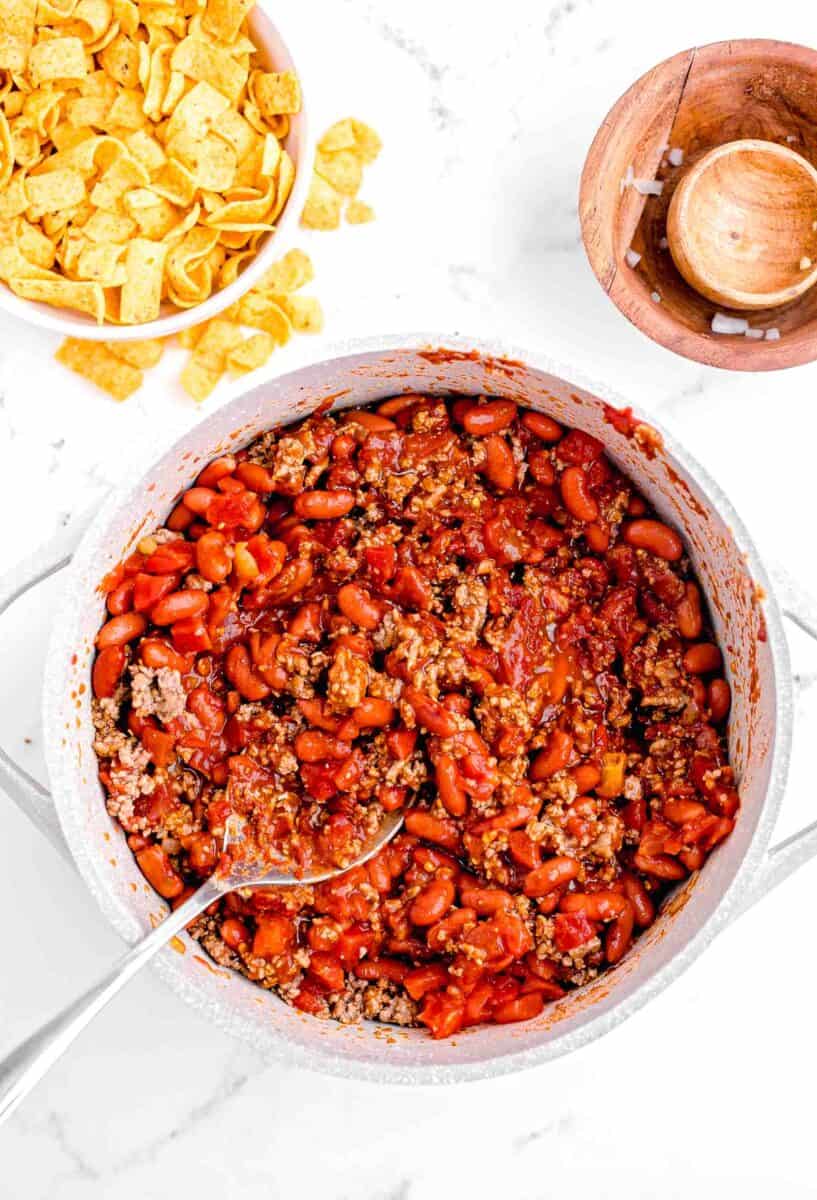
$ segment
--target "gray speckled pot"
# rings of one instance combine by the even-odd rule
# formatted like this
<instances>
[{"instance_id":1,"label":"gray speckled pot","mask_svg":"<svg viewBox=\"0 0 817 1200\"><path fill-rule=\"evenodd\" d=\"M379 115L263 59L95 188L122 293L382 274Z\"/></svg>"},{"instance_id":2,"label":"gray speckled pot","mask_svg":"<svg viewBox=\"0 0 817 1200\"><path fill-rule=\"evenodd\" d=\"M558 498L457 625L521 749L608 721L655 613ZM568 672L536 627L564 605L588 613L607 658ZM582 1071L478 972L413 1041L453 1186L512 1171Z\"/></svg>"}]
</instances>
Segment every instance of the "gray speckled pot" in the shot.
<instances>
[{"instance_id":1,"label":"gray speckled pot","mask_svg":"<svg viewBox=\"0 0 817 1200\"><path fill-rule=\"evenodd\" d=\"M605 421L604 404L621 402L541 356L457 338L406 336L345 345L332 357L260 383L208 417L160 457L146 475L109 498L77 548L53 631L44 696L44 734L54 806L73 858L108 919L129 943L143 935L163 905L145 883L104 805L93 754L88 682L93 640L104 610L97 582L169 509L175 497L214 454L244 444L270 425L295 420L330 399L340 408L407 391L502 394L603 439L614 462L633 477L661 514L684 530L689 552L707 591L721 645L728 647L728 668L734 699L730 731L731 752L741 785L742 807L736 830L700 873L682 887L653 926L615 970L549 1008L541 1017L524 1025L477 1028L443 1043L420 1034L367 1023L344 1027L302 1015L244 979L209 963L195 942L185 938L183 953L169 947L157 961L157 970L180 996L225 1028L279 1059L319 1070L376 1081L432 1083L468 1080L520 1070L580 1047L630 1015L680 973L735 914L816 851L817 826L768 853L768 845L785 784L792 718L790 671L780 612L764 569L742 523L716 485L668 436L645 449ZM47 828L51 819L46 800L5 757L0 758L0 783ZM54 548L5 590L7 601L64 557L65 546ZM815 631L814 609L789 599L791 613L805 629Z\"/></svg>"}]
</instances>

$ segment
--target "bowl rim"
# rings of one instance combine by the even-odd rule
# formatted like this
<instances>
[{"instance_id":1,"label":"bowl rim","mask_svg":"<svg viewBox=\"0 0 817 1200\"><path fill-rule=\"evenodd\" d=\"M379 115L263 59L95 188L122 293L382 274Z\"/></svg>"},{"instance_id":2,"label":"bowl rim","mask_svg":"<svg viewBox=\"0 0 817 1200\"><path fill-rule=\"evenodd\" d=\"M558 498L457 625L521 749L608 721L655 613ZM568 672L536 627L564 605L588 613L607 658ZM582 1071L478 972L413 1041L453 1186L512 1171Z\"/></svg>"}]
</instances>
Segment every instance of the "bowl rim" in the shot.
<instances>
[{"instance_id":1,"label":"bowl rim","mask_svg":"<svg viewBox=\"0 0 817 1200\"><path fill-rule=\"evenodd\" d=\"M755 830L732 879L711 914L675 955L629 994L599 1014L590 1013L576 1029L548 1041L478 1062L411 1065L391 1063L386 1052L375 1063L336 1053L326 1041L304 1048L273 1029L259 1047L257 1027L232 1015L209 995L191 989L182 974L178 955L166 947L151 963L170 988L220 1028L254 1045L268 1060L363 1082L419 1085L461 1083L502 1076L537 1066L587 1045L633 1015L688 968L732 918L745 909L751 886L767 854L782 799L788 772L793 715L793 689L787 642L772 583L745 525L725 494L704 468L650 415L636 412L662 436L667 452L695 481L730 529L750 574L764 594L764 612L776 694L775 732L770 755L769 781ZM47 766L61 827L79 871L110 924L131 944L135 939L133 924L129 924L116 898L103 885L94 865L98 855L88 841L77 813L60 800L60 793L70 792L71 769L61 739L63 649L85 600L73 583L105 534L116 512L133 489L146 482L162 457L174 451L190 433L190 429L153 455L147 468L138 467L108 496L83 536L68 573L50 637L43 690L43 723ZM577 369L538 350L483 338L421 332L350 339L327 345L319 357L304 350L285 372L260 371L251 389L243 381L233 386L226 408L269 380L340 359L393 352L439 349L494 359L511 359L533 370L566 380L608 404L627 406L623 396ZM221 407L197 423L197 428L222 411ZM163 446L158 430L153 443Z\"/></svg>"},{"instance_id":2,"label":"bowl rim","mask_svg":"<svg viewBox=\"0 0 817 1200\"><path fill-rule=\"evenodd\" d=\"M272 262L291 249L311 181L315 147L306 99L310 94L308 56L301 50L299 37L284 36L266 9L266 0L257 0L247 17L250 23L259 27L258 44L262 52L276 36L287 61L283 69L293 69L298 78L301 92L301 109L297 115L300 147L292 189L276 225L253 258L232 283L190 308L177 310L152 321L131 325L97 324L90 318L66 308L28 300L14 294L4 281L0 281L0 310L30 325L73 338L90 341L123 342L170 336L211 319L240 299L268 270Z\"/></svg>"}]
</instances>

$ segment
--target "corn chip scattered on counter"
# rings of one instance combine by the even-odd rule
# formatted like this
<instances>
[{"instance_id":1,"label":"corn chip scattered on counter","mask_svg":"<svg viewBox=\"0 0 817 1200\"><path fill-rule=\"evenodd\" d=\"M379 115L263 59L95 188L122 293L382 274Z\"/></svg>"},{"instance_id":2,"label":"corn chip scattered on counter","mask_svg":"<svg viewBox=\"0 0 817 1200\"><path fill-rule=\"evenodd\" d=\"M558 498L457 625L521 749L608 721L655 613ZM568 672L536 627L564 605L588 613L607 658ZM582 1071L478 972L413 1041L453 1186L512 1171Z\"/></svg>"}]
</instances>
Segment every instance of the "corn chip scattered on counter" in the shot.
<instances>
[{"instance_id":1,"label":"corn chip scattered on counter","mask_svg":"<svg viewBox=\"0 0 817 1200\"><path fill-rule=\"evenodd\" d=\"M260 283L224 312L178 336L178 342L192 353L181 374L182 387L197 401L205 400L225 373L242 374L262 366L277 347L286 344L293 332L320 332L323 324L322 310L316 298L299 294L299 289L313 279L312 262L303 251L295 249L289 252L262 277ZM97 385L117 400L127 399L142 385L145 370L158 363L168 338L126 342L96 342L67 338L56 353L57 360ZM261 331L247 334L247 326Z\"/></svg>"}]
</instances>

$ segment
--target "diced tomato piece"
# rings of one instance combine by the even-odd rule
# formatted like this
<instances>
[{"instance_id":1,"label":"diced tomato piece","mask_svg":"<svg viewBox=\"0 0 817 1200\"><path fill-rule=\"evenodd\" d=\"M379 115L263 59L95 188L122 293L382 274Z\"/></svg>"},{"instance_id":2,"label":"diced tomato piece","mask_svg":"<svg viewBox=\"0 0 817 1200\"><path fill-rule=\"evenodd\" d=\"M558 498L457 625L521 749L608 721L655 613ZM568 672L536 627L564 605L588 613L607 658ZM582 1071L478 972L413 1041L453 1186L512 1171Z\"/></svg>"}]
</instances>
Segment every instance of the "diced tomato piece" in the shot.
<instances>
[{"instance_id":1,"label":"diced tomato piece","mask_svg":"<svg viewBox=\"0 0 817 1200\"><path fill-rule=\"evenodd\" d=\"M595 927L583 912L569 913L557 913L554 919L554 941L560 953L566 953L587 942L595 935Z\"/></svg>"},{"instance_id":2,"label":"diced tomato piece","mask_svg":"<svg viewBox=\"0 0 817 1200\"><path fill-rule=\"evenodd\" d=\"M432 1038L439 1040L453 1035L462 1028L465 1017L465 1003L462 996L452 995L446 992L434 992L426 997L425 1002L419 1014L419 1020L429 1028Z\"/></svg>"}]
</instances>

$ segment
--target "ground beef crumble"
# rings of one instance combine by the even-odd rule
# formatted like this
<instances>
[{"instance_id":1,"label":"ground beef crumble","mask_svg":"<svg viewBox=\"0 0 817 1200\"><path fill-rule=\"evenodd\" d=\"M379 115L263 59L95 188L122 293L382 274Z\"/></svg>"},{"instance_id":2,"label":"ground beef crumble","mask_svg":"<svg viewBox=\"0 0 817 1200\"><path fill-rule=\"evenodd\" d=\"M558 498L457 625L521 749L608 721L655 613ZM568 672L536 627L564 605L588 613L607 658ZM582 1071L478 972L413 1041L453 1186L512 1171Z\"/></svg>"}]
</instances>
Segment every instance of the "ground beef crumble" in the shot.
<instances>
[{"instance_id":1,"label":"ground beef crumble","mask_svg":"<svg viewBox=\"0 0 817 1200\"><path fill-rule=\"evenodd\" d=\"M184 688L180 672L166 667L155 669L139 664L131 667L131 704L134 711L143 717L154 716L161 722L166 725L186 712L187 694Z\"/></svg>"}]
</instances>

